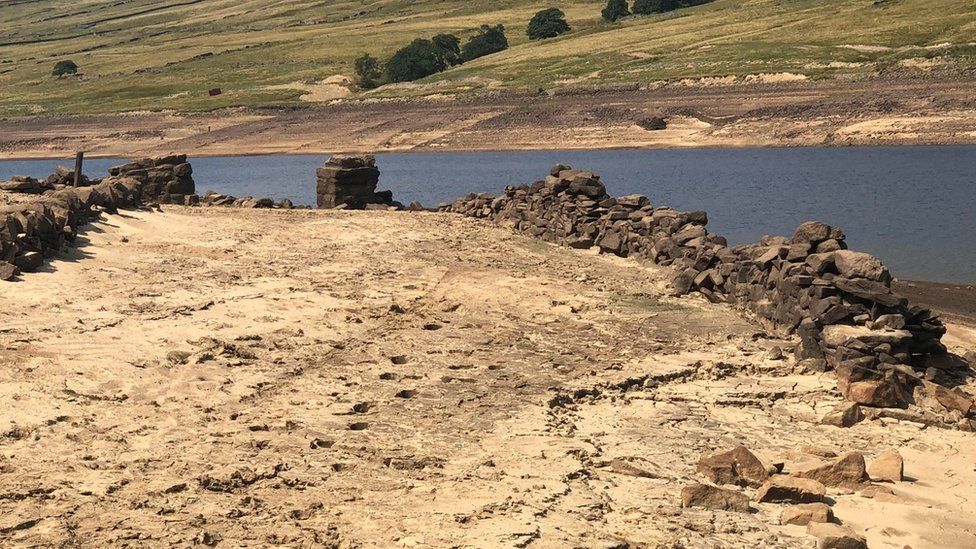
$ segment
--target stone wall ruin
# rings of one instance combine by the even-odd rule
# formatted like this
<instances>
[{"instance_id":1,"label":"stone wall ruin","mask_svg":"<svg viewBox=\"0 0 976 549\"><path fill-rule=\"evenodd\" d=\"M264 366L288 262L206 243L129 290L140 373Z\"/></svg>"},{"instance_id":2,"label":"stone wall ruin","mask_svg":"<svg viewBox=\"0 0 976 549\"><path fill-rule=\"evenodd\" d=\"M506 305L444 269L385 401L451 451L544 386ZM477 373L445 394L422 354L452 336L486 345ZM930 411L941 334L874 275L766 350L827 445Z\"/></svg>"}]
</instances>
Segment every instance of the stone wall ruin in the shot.
<instances>
[{"instance_id":1,"label":"stone wall ruin","mask_svg":"<svg viewBox=\"0 0 976 549\"><path fill-rule=\"evenodd\" d=\"M817 221L801 224L791 237L768 237L753 245L729 246L725 238L707 231L706 212L682 212L652 205L647 197L639 195L611 197L597 174L558 164L544 181L508 187L499 197L486 193L470 195L438 209L485 219L535 237L577 248L597 246L604 252L670 267L675 271L673 286L677 296L696 292L713 302L727 303L750 312L770 330L799 336L795 352L800 369L810 372L834 370L840 391L855 404L876 408L903 408L923 406L926 421L976 431L976 402L957 387L970 372L964 361L948 353L940 338L947 331L937 316L927 309L912 305L891 291L891 275L880 261L869 254L848 250L842 230Z\"/></svg>"}]
</instances>

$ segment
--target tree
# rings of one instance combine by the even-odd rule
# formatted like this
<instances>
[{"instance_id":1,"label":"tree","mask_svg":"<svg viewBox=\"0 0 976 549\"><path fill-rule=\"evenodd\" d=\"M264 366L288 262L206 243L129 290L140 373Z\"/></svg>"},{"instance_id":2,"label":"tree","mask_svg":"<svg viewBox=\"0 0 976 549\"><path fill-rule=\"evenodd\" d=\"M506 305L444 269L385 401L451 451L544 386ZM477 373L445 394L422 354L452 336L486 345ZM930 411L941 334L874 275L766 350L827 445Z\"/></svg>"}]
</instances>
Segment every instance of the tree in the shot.
<instances>
[{"instance_id":1,"label":"tree","mask_svg":"<svg viewBox=\"0 0 976 549\"><path fill-rule=\"evenodd\" d=\"M504 27L501 23L495 26L482 25L478 34L472 36L462 49L461 58L466 62L477 58L504 50L508 48L508 42L504 32Z\"/></svg>"},{"instance_id":2,"label":"tree","mask_svg":"<svg viewBox=\"0 0 976 549\"><path fill-rule=\"evenodd\" d=\"M382 70L379 61L368 53L365 53L355 60L355 71L358 77L360 87L364 89L372 89L378 86L382 75Z\"/></svg>"},{"instance_id":3,"label":"tree","mask_svg":"<svg viewBox=\"0 0 976 549\"><path fill-rule=\"evenodd\" d=\"M557 8L550 8L537 12L530 21L527 28L527 35L532 40L551 38L569 31L571 26L566 22L564 12Z\"/></svg>"},{"instance_id":4,"label":"tree","mask_svg":"<svg viewBox=\"0 0 976 549\"><path fill-rule=\"evenodd\" d=\"M445 70L450 67L461 63L460 43L460 39L456 36L449 34L438 34L431 39L437 53L439 63L444 67L439 70Z\"/></svg>"},{"instance_id":5,"label":"tree","mask_svg":"<svg viewBox=\"0 0 976 549\"><path fill-rule=\"evenodd\" d=\"M444 68L439 59L438 51L431 40L423 39L416 39L407 46L397 51L387 63L387 75L392 82L404 82L417 80L436 73Z\"/></svg>"},{"instance_id":6,"label":"tree","mask_svg":"<svg viewBox=\"0 0 976 549\"><path fill-rule=\"evenodd\" d=\"M634 0L632 8L634 14L646 15L656 13L663 13L677 9L681 6L677 0Z\"/></svg>"},{"instance_id":7,"label":"tree","mask_svg":"<svg viewBox=\"0 0 976 549\"><path fill-rule=\"evenodd\" d=\"M63 60L56 63L51 75L59 78L66 75L76 74L79 68L72 60Z\"/></svg>"},{"instance_id":8,"label":"tree","mask_svg":"<svg viewBox=\"0 0 976 549\"><path fill-rule=\"evenodd\" d=\"M610 22L614 22L623 17L630 15L627 0L608 0L608 5L601 11L603 19Z\"/></svg>"}]
</instances>

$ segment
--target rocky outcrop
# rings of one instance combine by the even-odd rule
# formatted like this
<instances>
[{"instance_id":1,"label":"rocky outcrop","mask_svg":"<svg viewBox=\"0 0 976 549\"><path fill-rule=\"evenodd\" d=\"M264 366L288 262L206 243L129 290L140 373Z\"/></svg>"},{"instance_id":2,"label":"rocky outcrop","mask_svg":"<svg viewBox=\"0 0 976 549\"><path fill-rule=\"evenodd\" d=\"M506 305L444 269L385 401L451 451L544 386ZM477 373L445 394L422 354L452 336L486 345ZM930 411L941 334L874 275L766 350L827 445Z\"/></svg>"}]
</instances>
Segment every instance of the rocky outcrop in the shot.
<instances>
[{"instance_id":1,"label":"rocky outcrop","mask_svg":"<svg viewBox=\"0 0 976 549\"><path fill-rule=\"evenodd\" d=\"M323 167L317 169L317 207L329 209L337 208L346 209L403 209L403 205L393 201L392 191L376 191L380 173L375 164L375 158L371 155L335 155L330 158Z\"/></svg>"},{"instance_id":2,"label":"rocky outcrop","mask_svg":"<svg viewBox=\"0 0 976 549\"><path fill-rule=\"evenodd\" d=\"M799 336L794 355L803 371L835 370L839 389L851 400L870 407L905 407L929 395L944 423L971 430L976 428L971 396L948 388L962 379L965 366L943 358L948 350L940 341L946 329L933 312L910 304L891 290L891 275L880 261L868 254L848 250L844 231L819 221L803 223L791 237L767 237L755 244L730 247L724 237L708 232L706 212L681 212L653 205L648 197L637 195L611 197L595 173L557 164L546 179L525 185L507 187L502 195L472 194L438 209L486 219L528 235L578 248L599 247L602 251L674 268L674 294L696 293L714 302L725 302L750 312L770 330ZM922 381L927 381L943 388L941 401Z\"/></svg>"}]
</instances>

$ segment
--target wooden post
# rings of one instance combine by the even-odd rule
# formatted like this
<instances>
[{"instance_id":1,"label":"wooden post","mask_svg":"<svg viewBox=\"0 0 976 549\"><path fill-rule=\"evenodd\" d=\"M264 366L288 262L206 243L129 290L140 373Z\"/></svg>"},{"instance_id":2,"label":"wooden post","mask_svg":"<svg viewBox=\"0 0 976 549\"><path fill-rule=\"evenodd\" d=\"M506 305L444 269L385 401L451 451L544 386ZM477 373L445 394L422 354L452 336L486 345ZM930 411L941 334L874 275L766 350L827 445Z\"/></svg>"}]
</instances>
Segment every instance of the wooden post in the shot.
<instances>
[{"instance_id":1,"label":"wooden post","mask_svg":"<svg viewBox=\"0 0 976 549\"><path fill-rule=\"evenodd\" d=\"M80 185L82 173L84 152L79 151L76 154L74 176L74 187L79 187Z\"/></svg>"}]
</instances>

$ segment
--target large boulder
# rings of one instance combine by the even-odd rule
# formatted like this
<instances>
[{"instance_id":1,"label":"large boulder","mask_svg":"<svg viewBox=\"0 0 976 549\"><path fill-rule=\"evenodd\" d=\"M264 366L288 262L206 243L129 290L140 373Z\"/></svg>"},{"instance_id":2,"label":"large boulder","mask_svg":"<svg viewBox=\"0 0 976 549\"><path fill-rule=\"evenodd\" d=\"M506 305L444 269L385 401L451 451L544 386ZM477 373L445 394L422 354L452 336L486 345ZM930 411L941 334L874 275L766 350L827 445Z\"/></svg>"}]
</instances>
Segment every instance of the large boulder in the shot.
<instances>
[{"instance_id":1,"label":"large boulder","mask_svg":"<svg viewBox=\"0 0 976 549\"><path fill-rule=\"evenodd\" d=\"M865 461L863 455L857 452L850 452L832 462L800 470L793 473L796 477L816 480L826 486L850 486L858 484L865 480L866 476L865 469Z\"/></svg>"},{"instance_id":2,"label":"large boulder","mask_svg":"<svg viewBox=\"0 0 976 549\"><path fill-rule=\"evenodd\" d=\"M802 242L809 243L814 246L822 242L829 240L834 240L841 241L845 239L844 233L839 229L819 221L810 221L802 224L797 228L791 240L792 243L798 243Z\"/></svg>"},{"instance_id":3,"label":"large boulder","mask_svg":"<svg viewBox=\"0 0 976 549\"><path fill-rule=\"evenodd\" d=\"M897 450L892 449L879 454L871 463L867 468L866 472L871 480L877 482L902 482L904 473L904 462L902 456Z\"/></svg>"},{"instance_id":4,"label":"large boulder","mask_svg":"<svg viewBox=\"0 0 976 549\"><path fill-rule=\"evenodd\" d=\"M737 512L749 512L749 498L744 494L735 491L697 483L683 486L681 493L682 507L696 507Z\"/></svg>"},{"instance_id":5,"label":"large boulder","mask_svg":"<svg viewBox=\"0 0 976 549\"><path fill-rule=\"evenodd\" d=\"M698 462L697 471L711 481L717 484L733 484L741 486L759 487L768 479L769 474L765 466L753 453L743 446L739 446L729 451L709 456L703 456Z\"/></svg>"},{"instance_id":6,"label":"large boulder","mask_svg":"<svg viewBox=\"0 0 976 549\"><path fill-rule=\"evenodd\" d=\"M879 260L870 254L848 250L841 250L833 252L834 263L840 275L844 277L853 279L858 278L862 278L885 283L890 283L891 279L890 273Z\"/></svg>"},{"instance_id":7,"label":"large boulder","mask_svg":"<svg viewBox=\"0 0 976 549\"><path fill-rule=\"evenodd\" d=\"M793 504L822 502L826 492L825 485L813 479L801 478L780 475L776 475L767 480L760 488L757 494L758 501L765 503L789 503Z\"/></svg>"}]
</instances>

